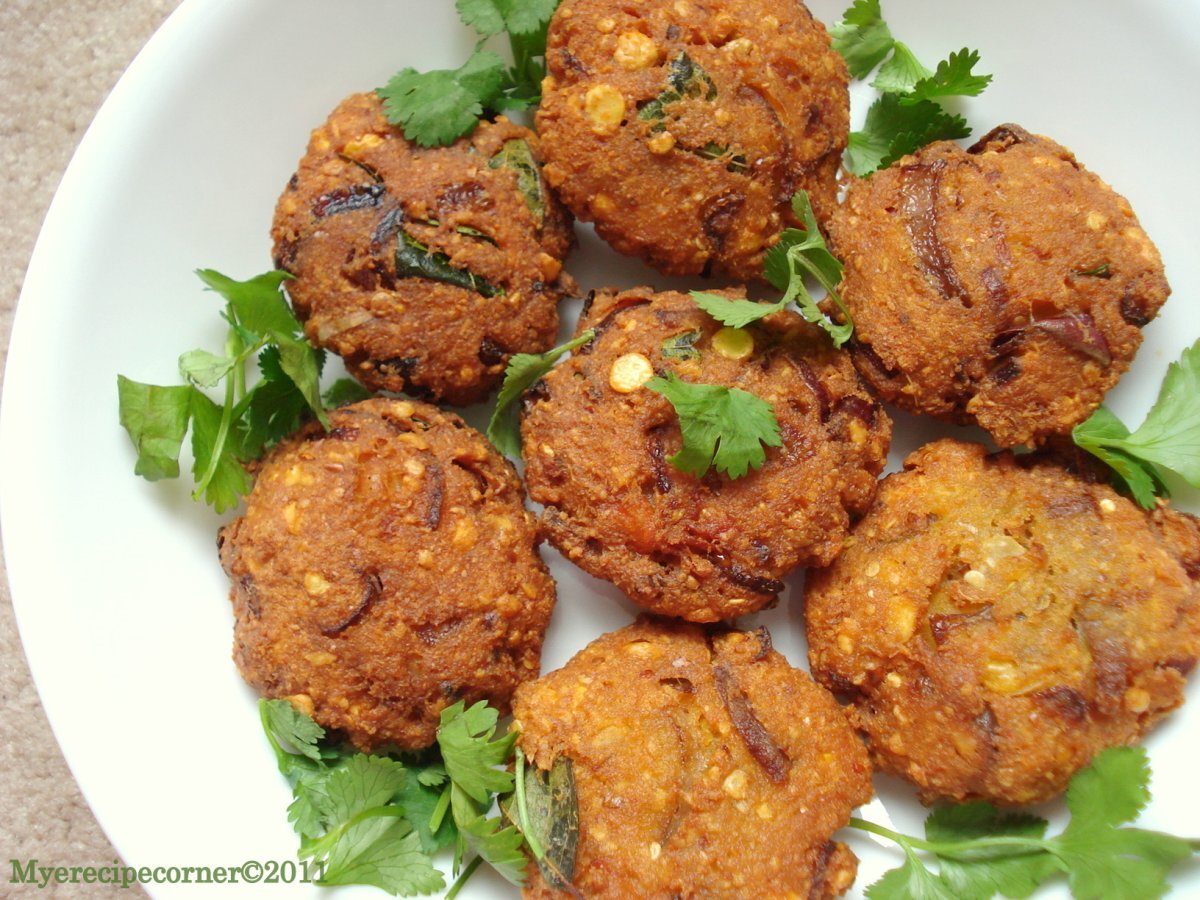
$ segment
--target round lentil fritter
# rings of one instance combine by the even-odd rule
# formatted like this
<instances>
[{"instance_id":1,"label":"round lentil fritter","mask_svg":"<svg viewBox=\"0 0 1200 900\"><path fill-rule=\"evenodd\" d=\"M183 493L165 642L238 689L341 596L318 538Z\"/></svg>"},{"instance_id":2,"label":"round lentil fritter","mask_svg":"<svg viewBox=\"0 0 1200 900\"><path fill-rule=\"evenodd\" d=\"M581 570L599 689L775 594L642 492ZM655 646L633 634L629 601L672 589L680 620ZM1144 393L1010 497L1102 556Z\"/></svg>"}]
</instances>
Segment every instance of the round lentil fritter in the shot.
<instances>
[{"instance_id":1,"label":"round lentil fritter","mask_svg":"<svg viewBox=\"0 0 1200 900\"><path fill-rule=\"evenodd\" d=\"M555 368L525 396L522 425L529 496L545 506L541 521L552 544L587 572L613 582L636 603L652 611L702 622L736 617L773 604L783 587L780 579L800 565L827 565L838 553L851 522L869 507L892 435L890 419L861 385L846 354L833 349L824 333L791 312L777 313L741 331L722 327L683 293L657 293L642 288L596 294L580 319L579 332L593 327L597 337ZM783 446L768 449L763 467L735 480L711 468L701 479L677 469L668 460L683 446L678 416L667 398L643 386L652 375L670 371L686 382L739 388L769 402L779 423Z\"/></svg>"},{"instance_id":2,"label":"round lentil fritter","mask_svg":"<svg viewBox=\"0 0 1200 900\"><path fill-rule=\"evenodd\" d=\"M1134 743L1183 700L1184 683L1200 652L1200 521L1163 504L1147 513L1103 484L1087 483L1054 464L1000 454L989 457L981 446L945 439L920 449L906 460L903 472L885 478L873 508L855 529L842 555L830 568L809 574L806 603L811 667L816 680L851 699L877 767L914 782L925 801L980 799L1014 805L1040 802L1061 793L1071 776L1105 747Z\"/></svg>"},{"instance_id":3,"label":"round lentil fritter","mask_svg":"<svg viewBox=\"0 0 1200 900\"><path fill-rule=\"evenodd\" d=\"M1013 125L1001 125L966 151L951 142L934 143L866 179L853 182L830 227L831 248L846 263L841 293L855 321L854 360L864 378L886 400L908 410L954 422L980 424L1001 446L1036 445L1086 419L1129 365L1141 341L1141 328L1154 318L1169 292L1160 257L1125 199L1080 165L1066 148Z\"/></svg>"},{"instance_id":4,"label":"round lentil fritter","mask_svg":"<svg viewBox=\"0 0 1200 900\"><path fill-rule=\"evenodd\" d=\"M573 241L570 218L540 178L537 136L504 118L480 124L473 134L450 146L426 149L410 143L385 119L380 100L373 94L356 94L343 101L311 137L306 155L278 201L272 233L276 265L296 276L285 285L309 340L342 356L350 373L372 390L400 391L461 406L482 400L498 382L512 353L543 351L553 344L558 324L557 303L574 286L561 264Z\"/></svg>"},{"instance_id":5,"label":"round lentil fritter","mask_svg":"<svg viewBox=\"0 0 1200 900\"><path fill-rule=\"evenodd\" d=\"M432 744L441 710L461 699L470 704L483 698L506 712L516 685L538 675L542 641L555 598L554 584L538 554L535 522L523 506L523 490L512 466L456 416L416 401L374 399L332 411L330 431L314 422L272 449L262 462L244 514L221 530L219 541L221 563L231 579L235 622L234 658L245 679L264 696L289 699L327 729L339 729L361 750L392 743L409 750Z\"/></svg>"},{"instance_id":6,"label":"round lentil fritter","mask_svg":"<svg viewBox=\"0 0 1200 900\"><path fill-rule=\"evenodd\" d=\"M848 75L824 28L800 2L673 0L625 3L608 0L564 0L551 21L542 101L536 120L546 159L545 176L578 218L594 222L599 235L621 253L639 256L668 275L721 273L743 280L762 277L762 255L786 226L797 225L789 200L796 190L807 190L822 221L836 203L835 181L848 133Z\"/></svg>"},{"instance_id":7,"label":"round lentil fritter","mask_svg":"<svg viewBox=\"0 0 1200 900\"><path fill-rule=\"evenodd\" d=\"M869 763L864 748L833 698L772 649L765 629L752 633L717 630L647 617L593 642L559 670L520 687L514 701L514 725L522 752L541 770L550 770L563 757L570 760L578 806L579 836L572 883L584 897L704 897L708 898L781 897L827 898L842 895L853 882L858 862L847 846L829 839L872 794ZM532 864L525 897L558 897Z\"/></svg>"}]
</instances>

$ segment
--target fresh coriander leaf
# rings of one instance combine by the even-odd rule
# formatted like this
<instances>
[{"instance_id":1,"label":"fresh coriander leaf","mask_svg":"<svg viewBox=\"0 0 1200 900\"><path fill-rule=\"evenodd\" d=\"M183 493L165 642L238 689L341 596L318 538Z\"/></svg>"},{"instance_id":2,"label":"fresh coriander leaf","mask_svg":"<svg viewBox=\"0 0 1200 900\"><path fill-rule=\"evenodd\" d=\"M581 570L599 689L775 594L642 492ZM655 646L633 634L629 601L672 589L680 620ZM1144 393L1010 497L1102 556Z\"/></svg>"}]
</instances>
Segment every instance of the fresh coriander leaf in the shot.
<instances>
[{"instance_id":1,"label":"fresh coriander leaf","mask_svg":"<svg viewBox=\"0 0 1200 900\"><path fill-rule=\"evenodd\" d=\"M877 881L868 887L865 893L867 900L965 900L960 897L936 875L929 870L911 849L904 845L906 860L903 866L888 871Z\"/></svg>"},{"instance_id":2,"label":"fresh coriander leaf","mask_svg":"<svg viewBox=\"0 0 1200 900\"><path fill-rule=\"evenodd\" d=\"M198 390L191 388L192 446L194 461L193 473L198 486L192 497L199 499L200 494L219 514L237 506L242 496L250 490L253 481L234 451L239 442L226 411Z\"/></svg>"},{"instance_id":3,"label":"fresh coriander leaf","mask_svg":"<svg viewBox=\"0 0 1200 900\"><path fill-rule=\"evenodd\" d=\"M764 276L776 287L785 293L777 306L781 308L795 301L805 321L816 324L828 333L837 347L841 347L853 333L853 320L838 291L843 269L841 262L830 253L822 236L806 192L800 191L793 196L792 203L795 214L804 224L803 229L791 228L785 229L776 245L767 252L764 262ZM808 289L805 280L806 276L812 276L824 287L829 297L839 309L843 322L835 322L825 315L816 299Z\"/></svg>"},{"instance_id":4,"label":"fresh coriander leaf","mask_svg":"<svg viewBox=\"0 0 1200 900\"><path fill-rule=\"evenodd\" d=\"M328 423L320 397L319 380L324 354L300 338L303 328L290 309L280 289L283 282L291 278L290 274L276 270L256 276L246 281L237 281L212 269L200 269L196 273L206 285L226 299L230 324L241 331L243 341L253 344L270 341L278 348L280 368L295 385L308 406L327 428ZM187 358L188 362L201 361L189 353L180 359L181 370ZM238 364L238 360L231 359L226 374ZM208 361L210 374L216 362L214 357ZM198 384L213 386L219 379ZM192 351L201 355L205 351Z\"/></svg>"},{"instance_id":5,"label":"fresh coriander leaf","mask_svg":"<svg viewBox=\"0 0 1200 900\"><path fill-rule=\"evenodd\" d=\"M712 293L691 290L690 295L697 305L715 319L725 325L736 328L741 328L785 308L788 302L786 298L774 303L742 299L731 299Z\"/></svg>"},{"instance_id":6,"label":"fresh coriander leaf","mask_svg":"<svg viewBox=\"0 0 1200 900\"><path fill-rule=\"evenodd\" d=\"M279 335L291 337L302 330L300 324L292 313L280 291L281 284L292 277L289 273L277 270L264 273L245 281L238 281L211 269L198 269L195 273L207 287L221 295L228 303L237 324L259 337L273 337Z\"/></svg>"},{"instance_id":7,"label":"fresh coriander leaf","mask_svg":"<svg viewBox=\"0 0 1200 900\"><path fill-rule=\"evenodd\" d=\"M326 885L355 884L373 885L399 896L426 895L445 889L445 880L441 872L434 868L430 857L422 851L417 833L407 821L394 815L363 816L346 828L325 861L321 883ZM397 808L384 806L384 810Z\"/></svg>"},{"instance_id":8,"label":"fresh coriander leaf","mask_svg":"<svg viewBox=\"0 0 1200 900\"><path fill-rule=\"evenodd\" d=\"M1156 465L1174 471L1195 487L1200 487L1200 405L1194 401L1200 390L1200 340L1181 354L1180 360L1169 366L1157 399L1142 425L1132 433L1105 407L1098 408L1089 419L1074 428L1072 434L1074 442L1109 465L1142 507L1153 508L1155 495L1166 495L1166 487Z\"/></svg>"},{"instance_id":9,"label":"fresh coriander leaf","mask_svg":"<svg viewBox=\"0 0 1200 900\"><path fill-rule=\"evenodd\" d=\"M179 370L182 377L199 387L214 387L222 381L239 361L238 359L217 355L201 349L196 349L182 354L179 359Z\"/></svg>"},{"instance_id":10,"label":"fresh coriander leaf","mask_svg":"<svg viewBox=\"0 0 1200 900\"><path fill-rule=\"evenodd\" d=\"M1072 777L1066 795L1066 803L1072 817L1065 834L1081 827L1093 827L1100 824L1114 826L1134 821L1144 809L1150 799L1150 768L1147 754L1142 747L1119 747L1105 750L1098 754L1087 768L1081 770Z\"/></svg>"},{"instance_id":11,"label":"fresh coriander leaf","mask_svg":"<svg viewBox=\"0 0 1200 900\"><path fill-rule=\"evenodd\" d=\"M510 358L502 385L497 398L497 403L487 429L487 437L502 454L512 457L520 457L521 445L519 418L519 401L522 394L549 371L563 355L590 342L595 336L594 330L589 329L570 341L541 354L516 354Z\"/></svg>"},{"instance_id":12,"label":"fresh coriander leaf","mask_svg":"<svg viewBox=\"0 0 1200 900\"><path fill-rule=\"evenodd\" d=\"M963 117L948 113L933 101L923 100L913 103L904 103L898 94L885 94L876 99L868 111L863 130L850 133L847 152L848 166L855 175L865 176L936 140L951 140L968 136L971 132Z\"/></svg>"},{"instance_id":13,"label":"fresh coriander leaf","mask_svg":"<svg viewBox=\"0 0 1200 900\"><path fill-rule=\"evenodd\" d=\"M1050 875L1059 870L1054 856L1032 845L1025 853L1015 853L1011 847L984 849L974 853L939 857L941 879L959 900L985 900L998 894L1012 898L1028 897ZM926 838L935 843L967 842L990 837L1024 837L1035 841L1044 837L1047 825L1045 820L1025 814L1000 815L992 804L983 801L938 808L928 817L925 824Z\"/></svg>"},{"instance_id":14,"label":"fresh coriander leaf","mask_svg":"<svg viewBox=\"0 0 1200 900\"><path fill-rule=\"evenodd\" d=\"M759 397L736 388L683 382L671 371L664 377L656 377L646 382L645 387L663 395L671 403L679 417L683 448L668 460L679 470L701 477L712 467L732 478L743 477L750 468L759 469L765 461L764 447L782 446L778 423L771 406Z\"/></svg>"},{"instance_id":15,"label":"fresh coriander leaf","mask_svg":"<svg viewBox=\"0 0 1200 900\"><path fill-rule=\"evenodd\" d=\"M422 73L410 68L403 69L377 92L383 102L386 117L391 124L402 127L406 138L424 147L448 145L473 131L483 110L500 96L505 78L505 64L497 54L478 48L460 68L452 70L438 70Z\"/></svg>"},{"instance_id":16,"label":"fresh coriander leaf","mask_svg":"<svg viewBox=\"0 0 1200 900\"><path fill-rule=\"evenodd\" d=\"M309 408L307 400L299 391L292 380L283 372L276 347L268 346L260 353L258 363L263 379L245 396L237 411L245 421L245 431L240 450L241 457L245 459L256 458L266 449L293 432L300 426Z\"/></svg>"},{"instance_id":17,"label":"fresh coriander leaf","mask_svg":"<svg viewBox=\"0 0 1200 900\"><path fill-rule=\"evenodd\" d=\"M516 739L514 732L493 741L499 714L483 700L466 709L463 700L442 711L437 737L446 770L454 784L475 802L485 804L489 802L491 793L506 793L513 789L513 776L507 771L496 768L507 763Z\"/></svg>"},{"instance_id":18,"label":"fresh coriander leaf","mask_svg":"<svg viewBox=\"0 0 1200 900\"><path fill-rule=\"evenodd\" d=\"M1191 855L1192 851L1187 841L1167 835L1133 828L1114 828L1097 822L1085 824L1075 829L1070 828L1054 842L1053 852L1061 867L1066 870L1073 896L1102 898L1106 900L1146 900L1163 896L1169 889L1166 877L1171 867ZM1072 826L1078 820L1073 815Z\"/></svg>"},{"instance_id":19,"label":"fresh coriander leaf","mask_svg":"<svg viewBox=\"0 0 1200 900\"><path fill-rule=\"evenodd\" d=\"M904 94L911 92L918 83L931 77L934 73L919 62L908 47L901 42L895 41L892 56L881 66L871 86L880 92Z\"/></svg>"},{"instance_id":20,"label":"fresh coriander leaf","mask_svg":"<svg viewBox=\"0 0 1200 900\"><path fill-rule=\"evenodd\" d=\"M374 394L352 378L339 378L323 393L323 402L326 409L334 409L372 398Z\"/></svg>"},{"instance_id":21,"label":"fresh coriander leaf","mask_svg":"<svg viewBox=\"0 0 1200 900\"><path fill-rule=\"evenodd\" d=\"M402 764L389 758L357 752L331 772L325 789L330 805L329 812L334 822L343 822L351 819L368 809L386 805L396 797L407 781L407 772Z\"/></svg>"},{"instance_id":22,"label":"fresh coriander leaf","mask_svg":"<svg viewBox=\"0 0 1200 900\"><path fill-rule=\"evenodd\" d=\"M456 8L462 21L482 35L488 36L505 32L512 34L530 34L545 28L558 4L558 0L456 0Z\"/></svg>"},{"instance_id":23,"label":"fresh coriander leaf","mask_svg":"<svg viewBox=\"0 0 1200 900\"><path fill-rule=\"evenodd\" d=\"M1137 456L1175 472L1193 487L1200 487L1200 403L1196 402L1200 394L1200 340L1183 352L1179 360L1169 365L1157 399L1143 423L1126 439L1121 448Z\"/></svg>"},{"instance_id":24,"label":"fresh coriander leaf","mask_svg":"<svg viewBox=\"0 0 1200 900\"><path fill-rule=\"evenodd\" d=\"M851 75L855 78L863 78L882 61L892 49L894 41L887 25L882 16L879 0L857 0L844 12L842 20L830 29L833 47L845 59Z\"/></svg>"},{"instance_id":25,"label":"fresh coriander leaf","mask_svg":"<svg viewBox=\"0 0 1200 900\"><path fill-rule=\"evenodd\" d=\"M480 856L512 884L519 886L524 884L526 867L528 860L523 850L524 840L520 831L512 826L505 827L501 817L488 818L464 789L456 783L451 787L452 795L451 806L460 837L466 847Z\"/></svg>"},{"instance_id":26,"label":"fresh coriander leaf","mask_svg":"<svg viewBox=\"0 0 1200 900\"><path fill-rule=\"evenodd\" d=\"M406 818L412 823L417 833L423 850L427 853L432 854L452 844L457 836L457 829L452 817L444 816L439 820L436 828L432 827L434 814L439 805L443 791L441 788L427 785L418 771L416 777L410 777L398 796L398 803L404 809Z\"/></svg>"},{"instance_id":27,"label":"fresh coriander leaf","mask_svg":"<svg viewBox=\"0 0 1200 900\"><path fill-rule=\"evenodd\" d=\"M963 48L938 64L936 71L916 82L911 91L901 98L902 104L909 105L946 96L978 96L992 81L992 75L975 75L972 70L981 58L978 51Z\"/></svg>"},{"instance_id":28,"label":"fresh coriander leaf","mask_svg":"<svg viewBox=\"0 0 1200 900\"><path fill-rule=\"evenodd\" d=\"M325 730L310 717L296 709L289 701L280 699L261 699L259 703L260 715L264 729L272 741L273 746L287 753L302 755L316 762L320 762L322 758L317 744L325 735Z\"/></svg>"},{"instance_id":29,"label":"fresh coriander leaf","mask_svg":"<svg viewBox=\"0 0 1200 900\"><path fill-rule=\"evenodd\" d=\"M179 477L178 457L191 417L191 396L193 388L186 386L158 386L134 381L118 374L119 418L138 452L134 472L150 481Z\"/></svg>"}]
</instances>

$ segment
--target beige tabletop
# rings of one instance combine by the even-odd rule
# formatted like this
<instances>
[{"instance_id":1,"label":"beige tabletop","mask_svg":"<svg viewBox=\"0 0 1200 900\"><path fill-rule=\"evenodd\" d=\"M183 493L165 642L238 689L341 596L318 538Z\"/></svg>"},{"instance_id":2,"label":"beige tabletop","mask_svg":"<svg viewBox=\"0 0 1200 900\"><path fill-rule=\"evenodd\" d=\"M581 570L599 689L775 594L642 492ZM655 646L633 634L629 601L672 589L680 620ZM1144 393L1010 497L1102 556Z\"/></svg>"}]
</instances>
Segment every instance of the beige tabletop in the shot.
<instances>
[{"instance_id":1,"label":"beige tabletop","mask_svg":"<svg viewBox=\"0 0 1200 900\"><path fill-rule=\"evenodd\" d=\"M38 230L65 167L98 108L126 66L179 0L75 0L71 4L4 0L0 4L0 155L5 183L4 215L0 217L0 365L5 360L14 311ZM0 693L3 735L0 759L0 897L139 897L141 891L80 885L41 890L10 885L11 860L37 859L45 866L109 866L117 856L85 802L55 742L33 684L14 621L6 577L0 576Z\"/></svg>"}]
</instances>

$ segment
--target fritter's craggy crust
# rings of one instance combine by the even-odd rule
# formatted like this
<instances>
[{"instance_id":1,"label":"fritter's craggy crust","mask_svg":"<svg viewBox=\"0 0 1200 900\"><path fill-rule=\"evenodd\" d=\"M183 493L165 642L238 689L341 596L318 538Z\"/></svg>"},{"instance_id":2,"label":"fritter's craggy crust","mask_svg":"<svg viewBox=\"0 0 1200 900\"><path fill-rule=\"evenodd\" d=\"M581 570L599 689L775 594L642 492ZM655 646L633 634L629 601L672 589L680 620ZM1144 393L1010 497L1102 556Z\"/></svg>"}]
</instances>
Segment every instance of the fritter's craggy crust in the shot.
<instances>
[{"instance_id":1,"label":"fritter's craggy crust","mask_svg":"<svg viewBox=\"0 0 1200 900\"><path fill-rule=\"evenodd\" d=\"M1104 485L1085 483L1049 462L1021 464L1009 454L989 457L981 446L943 439L910 455L903 471L884 480L874 507L855 530L840 558L827 570L810 573L806 598L811 671L822 684L851 696L877 766L915 782L925 800L982 798L1005 804L1031 804L1059 794L1072 774L1104 747L1132 743L1183 700L1182 689L1200 651L1200 531L1197 519L1162 506L1149 515Z\"/></svg>"},{"instance_id":2,"label":"fritter's craggy crust","mask_svg":"<svg viewBox=\"0 0 1200 900\"><path fill-rule=\"evenodd\" d=\"M645 618L590 644L561 669L519 688L513 706L522 751L544 771L563 755L571 759L579 809L580 832L573 884L587 897L654 898L834 897L844 893L853 882L857 861L847 847L829 839L872 794L867 753L832 697L771 648L766 632L707 632L700 627ZM532 865L526 897L555 897Z\"/></svg>"},{"instance_id":3,"label":"fritter's craggy crust","mask_svg":"<svg viewBox=\"0 0 1200 900\"><path fill-rule=\"evenodd\" d=\"M494 123L482 122L474 133L449 147L426 149L408 143L400 131L387 123L377 96L361 94L348 97L312 135L306 154L277 204L272 234L276 264L297 276L285 285L310 340L344 357L349 372L373 390L403 391L460 405L482 400L501 377L511 353L540 352L552 345L557 329L557 302L574 286L560 268L573 239L569 215L547 189L537 171L537 139L531 132L502 118ZM456 271L468 286L408 274L431 262ZM397 251L405 255L405 267L398 266Z\"/></svg>"},{"instance_id":4,"label":"fritter's craggy crust","mask_svg":"<svg viewBox=\"0 0 1200 900\"><path fill-rule=\"evenodd\" d=\"M222 530L219 541L222 564L231 579L235 617L235 659L245 679L265 697L286 697L327 728L340 729L362 750L393 742L405 749L432 744L441 709L461 699L469 704L482 698L506 712L516 685L537 675L543 636L554 602L554 585L536 550L536 525L523 507L523 492L513 468L459 418L422 403L377 399L332 411L330 432L315 422L274 448L263 461L243 516Z\"/></svg>"},{"instance_id":5,"label":"fritter's craggy crust","mask_svg":"<svg viewBox=\"0 0 1200 900\"><path fill-rule=\"evenodd\" d=\"M701 622L740 616L772 604L783 586L779 579L800 565L827 565L838 553L851 521L869 506L890 443L891 421L865 391L845 354L832 349L825 335L793 313L778 313L747 329L754 347L745 358L727 358L713 335L722 327L683 294L635 290L597 295L579 322L579 331L596 328L596 339L557 366L526 397L522 425L529 496L545 506L542 522L552 543L581 568L620 587L634 602L653 611ZM631 360L646 374L674 370L684 381L737 387L770 402L780 425L783 447L769 449L763 468L733 480L712 470L702 479L675 469L667 459L682 448L678 416L665 396L622 380Z\"/></svg>"},{"instance_id":6,"label":"fritter's craggy crust","mask_svg":"<svg viewBox=\"0 0 1200 900\"><path fill-rule=\"evenodd\" d=\"M632 4L601 0L564 0L551 22L542 102L536 121L546 159L545 175L577 217L595 222L597 232L619 252L642 257L667 274L724 273L739 279L761 278L763 253L795 219L789 201L795 190L807 189L821 219L835 206L835 179L848 135L848 71L823 28L800 2L661 0Z\"/></svg>"},{"instance_id":7,"label":"fritter's craggy crust","mask_svg":"<svg viewBox=\"0 0 1200 900\"><path fill-rule=\"evenodd\" d=\"M1078 164L1069 151L1050 140L1004 124L966 151L949 142L934 143L865 180L854 181L830 228L831 248L846 263L841 293L855 321L854 358L862 375L885 399L911 411L961 423L978 422L1003 447L1038 443L1085 420L1129 365L1141 341L1140 328L1153 319L1169 292L1160 257L1124 198Z\"/></svg>"}]
</instances>

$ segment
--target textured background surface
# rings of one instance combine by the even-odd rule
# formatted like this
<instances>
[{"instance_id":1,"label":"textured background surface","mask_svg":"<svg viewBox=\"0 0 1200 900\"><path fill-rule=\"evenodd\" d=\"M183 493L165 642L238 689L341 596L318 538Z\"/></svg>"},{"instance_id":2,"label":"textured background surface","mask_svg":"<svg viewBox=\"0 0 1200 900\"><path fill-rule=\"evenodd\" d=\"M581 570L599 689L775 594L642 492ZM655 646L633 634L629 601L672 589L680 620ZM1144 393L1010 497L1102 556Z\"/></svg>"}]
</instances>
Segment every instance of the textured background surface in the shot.
<instances>
[{"instance_id":1,"label":"textured background surface","mask_svg":"<svg viewBox=\"0 0 1200 900\"><path fill-rule=\"evenodd\" d=\"M0 219L0 361L7 358L8 340L21 283L42 220L64 170L94 113L133 57L179 0L75 0L71 3L39 3L34 0L0 1L0 169L4 182L4 214ZM116 855L79 792L49 728L32 681L16 629L5 576L0 576L0 823L0 896L137 897L141 892L80 885L45 890L9 885L9 859L38 858L44 865L111 865Z\"/></svg>"}]
</instances>

